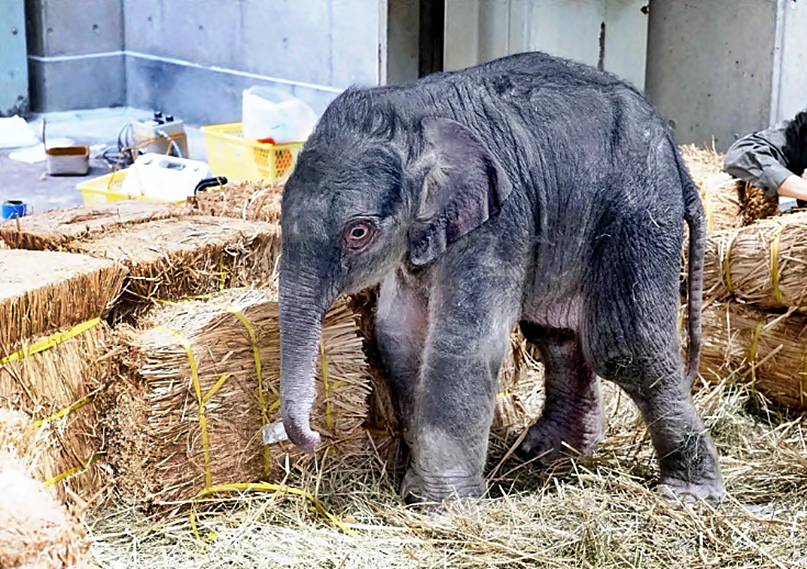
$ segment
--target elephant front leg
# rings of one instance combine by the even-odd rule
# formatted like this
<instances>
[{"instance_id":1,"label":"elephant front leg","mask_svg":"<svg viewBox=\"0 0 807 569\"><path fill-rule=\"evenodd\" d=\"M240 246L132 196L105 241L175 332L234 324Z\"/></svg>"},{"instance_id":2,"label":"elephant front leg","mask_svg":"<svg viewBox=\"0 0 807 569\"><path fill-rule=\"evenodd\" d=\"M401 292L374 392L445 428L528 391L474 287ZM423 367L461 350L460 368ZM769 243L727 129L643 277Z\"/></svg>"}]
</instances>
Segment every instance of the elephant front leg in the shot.
<instances>
[{"instance_id":1,"label":"elephant front leg","mask_svg":"<svg viewBox=\"0 0 807 569\"><path fill-rule=\"evenodd\" d=\"M485 314L481 304L445 303L441 306L454 306L454 311L437 311L436 319L432 323L424 355L420 381L415 392L414 410L406 435L410 450L411 462L400 489L406 503L437 502L449 497L480 496L484 491L484 468L486 460L490 427L493 419L498 372L509 343L511 320L501 315ZM458 313L455 307L474 306L476 310Z\"/></svg>"}]
</instances>

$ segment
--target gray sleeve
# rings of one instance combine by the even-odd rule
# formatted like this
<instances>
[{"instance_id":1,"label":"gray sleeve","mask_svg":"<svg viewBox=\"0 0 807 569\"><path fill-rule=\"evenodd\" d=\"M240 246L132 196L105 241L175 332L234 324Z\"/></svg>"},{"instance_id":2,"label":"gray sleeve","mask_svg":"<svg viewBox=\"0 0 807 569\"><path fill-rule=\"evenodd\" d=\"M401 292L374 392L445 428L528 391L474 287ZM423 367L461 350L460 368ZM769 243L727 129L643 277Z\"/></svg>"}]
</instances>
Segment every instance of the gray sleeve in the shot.
<instances>
[{"instance_id":1,"label":"gray sleeve","mask_svg":"<svg viewBox=\"0 0 807 569\"><path fill-rule=\"evenodd\" d=\"M724 171L761 189L770 197L777 195L777 190L786 179L793 174L785 165L786 161L783 151L785 144L785 130L788 123L784 121L770 129L748 135L736 141L727 152L724 159Z\"/></svg>"}]
</instances>

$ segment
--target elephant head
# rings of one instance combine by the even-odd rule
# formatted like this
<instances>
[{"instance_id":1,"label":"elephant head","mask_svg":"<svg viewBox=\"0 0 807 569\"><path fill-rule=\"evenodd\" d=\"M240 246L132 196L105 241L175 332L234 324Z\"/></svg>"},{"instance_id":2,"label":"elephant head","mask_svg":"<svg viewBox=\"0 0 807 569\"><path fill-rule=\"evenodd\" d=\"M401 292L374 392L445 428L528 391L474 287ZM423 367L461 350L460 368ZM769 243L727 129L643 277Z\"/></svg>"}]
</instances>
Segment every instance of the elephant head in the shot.
<instances>
[{"instance_id":1,"label":"elephant head","mask_svg":"<svg viewBox=\"0 0 807 569\"><path fill-rule=\"evenodd\" d=\"M281 411L288 437L304 450L313 451L319 443L319 435L310 428L310 411L315 398L314 369L324 313L340 293L353 293L374 285L402 265L426 266L439 258L446 249L499 211L500 204L512 190L501 164L481 139L466 127L450 119L432 116L424 117L406 113L403 105L383 104L364 91L349 91L336 99L326 111L299 156L298 163L283 191L281 221L283 238L279 280L281 351Z\"/></svg>"}]
</instances>

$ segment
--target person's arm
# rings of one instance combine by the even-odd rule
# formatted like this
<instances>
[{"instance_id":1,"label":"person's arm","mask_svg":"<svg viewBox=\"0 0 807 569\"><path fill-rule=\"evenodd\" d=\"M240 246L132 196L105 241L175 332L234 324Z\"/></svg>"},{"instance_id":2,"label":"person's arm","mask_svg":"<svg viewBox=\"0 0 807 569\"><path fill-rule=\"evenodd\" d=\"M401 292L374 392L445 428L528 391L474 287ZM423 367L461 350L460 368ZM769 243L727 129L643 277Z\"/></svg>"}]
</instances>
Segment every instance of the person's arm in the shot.
<instances>
[{"instance_id":1,"label":"person's arm","mask_svg":"<svg viewBox=\"0 0 807 569\"><path fill-rule=\"evenodd\" d=\"M786 178L782 184L778 188L778 194L787 197L794 198L803 202L807 201L807 170L805 170L801 177L792 174Z\"/></svg>"},{"instance_id":2,"label":"person's arm","mask_svg":"<svg viewBox=\"0 0 807 569\"><path fill-rule=\"evenodd\" d=\"M731 146L724 159L724 170L733 176L745 181L762 190L769 196L775 196L786 182L785 191L801 192L801 179L785 167L786 162L783 150L786 142L785 133L787 122L783 122L770 129L748 135L740 139ZM796 178L795 182L788 179Z\"/></svg>"}]
</instances>

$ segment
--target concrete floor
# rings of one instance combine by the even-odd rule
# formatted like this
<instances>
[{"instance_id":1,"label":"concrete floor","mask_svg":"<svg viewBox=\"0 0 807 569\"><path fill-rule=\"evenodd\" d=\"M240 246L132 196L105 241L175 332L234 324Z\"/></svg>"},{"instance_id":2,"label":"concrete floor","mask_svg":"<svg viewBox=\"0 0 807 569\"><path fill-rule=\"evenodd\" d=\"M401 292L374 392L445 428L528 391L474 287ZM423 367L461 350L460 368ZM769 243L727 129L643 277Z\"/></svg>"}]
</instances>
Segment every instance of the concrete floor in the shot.
<instances>
[{"instance_id":1,"label":"concrete floor","mask_svg":"<svg viewBox=\"0 0 807 569\"><path fill-rule=\"evenodd\" d=\"M0 149L0 202L8 200L22 200L34 212L43 212L51 209L71 207L82 203L82 196L75 186L80 182L107 174L111 171L100 155L103 150L99 148L90 155L90 173L86 176L48 176L46 162L31 164L10 159L9 155L19 149ZM104 109L50 113L30 117L27 121L39 134L43 117L46 121L46 136L48 140L59 138L70 138L75 144L89 146L102 145L117 148L117 137L122 128L133 120L143 120L151 117L151 111L122 108ZM206 150L203 136L197 127L185 125L190 157L199 160L206 160Z\"/></svg>"}]
</instances>

